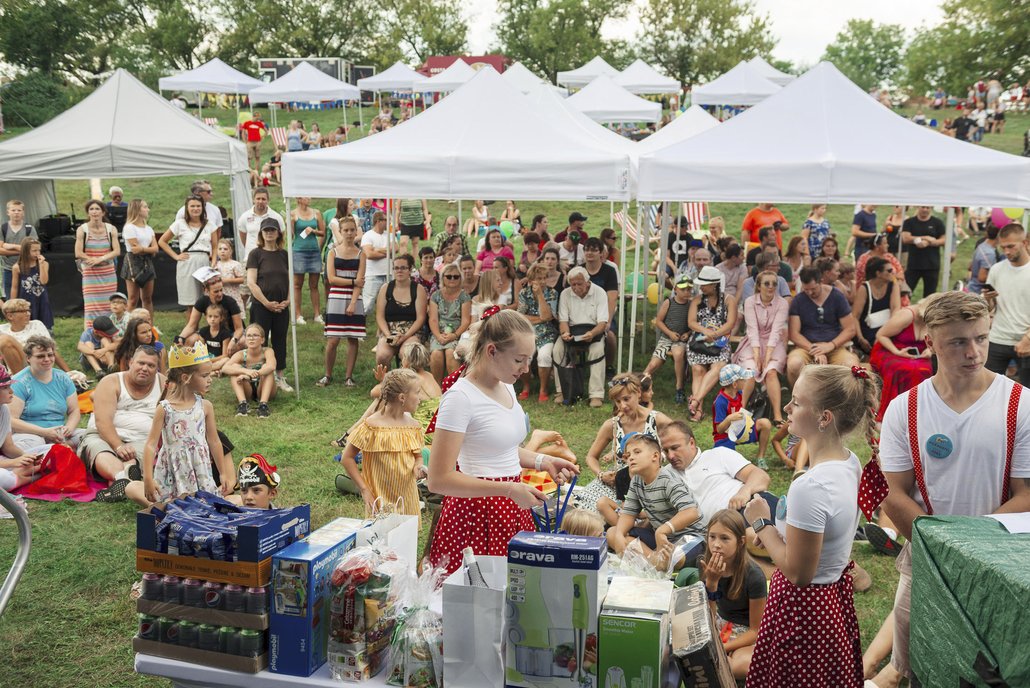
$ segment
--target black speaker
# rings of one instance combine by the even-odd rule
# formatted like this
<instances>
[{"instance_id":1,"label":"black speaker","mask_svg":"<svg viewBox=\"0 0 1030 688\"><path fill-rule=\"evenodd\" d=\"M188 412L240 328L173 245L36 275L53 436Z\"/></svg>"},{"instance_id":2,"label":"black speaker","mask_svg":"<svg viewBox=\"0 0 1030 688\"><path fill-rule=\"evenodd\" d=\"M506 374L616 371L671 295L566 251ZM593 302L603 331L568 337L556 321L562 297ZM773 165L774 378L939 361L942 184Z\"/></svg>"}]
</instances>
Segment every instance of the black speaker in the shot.
<instances>
[{"instance_id":1,"label":"black speaker","mask_svg":"<svg viewBox=\"0 0 1030 688\"><path fill-rule=\"evenodd\" d=\"M54 253L65 253L74 254L75 246L75 239L74 235L63 235L59 236L53 237L50 240L50 251Z\"/></svg>"}]
</instances>

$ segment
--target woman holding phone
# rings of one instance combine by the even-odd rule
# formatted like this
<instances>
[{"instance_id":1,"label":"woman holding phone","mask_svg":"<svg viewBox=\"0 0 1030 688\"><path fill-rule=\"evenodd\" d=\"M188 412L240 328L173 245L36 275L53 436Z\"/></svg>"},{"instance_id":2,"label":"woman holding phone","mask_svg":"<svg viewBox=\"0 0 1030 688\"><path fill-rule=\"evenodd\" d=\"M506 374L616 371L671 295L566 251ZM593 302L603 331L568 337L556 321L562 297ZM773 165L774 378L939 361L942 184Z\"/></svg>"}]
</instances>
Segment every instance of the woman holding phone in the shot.
<instances>
[{"instance_id":1,"label":"woman holding phone","mask_svg":"<svg viewBox=\"0 0 1030 688\"><path fill-rule=\"evenodd\" d=\"M931 359L932 353L926 346L924 338L926 330L922 317L930 297L915 305L896 310L887 322L877 331L875 341L870 357L870 365L883 381L881 401L876 419L879 422L892 399L932 376L933 372Z\"/></svg>"}]
</instances>

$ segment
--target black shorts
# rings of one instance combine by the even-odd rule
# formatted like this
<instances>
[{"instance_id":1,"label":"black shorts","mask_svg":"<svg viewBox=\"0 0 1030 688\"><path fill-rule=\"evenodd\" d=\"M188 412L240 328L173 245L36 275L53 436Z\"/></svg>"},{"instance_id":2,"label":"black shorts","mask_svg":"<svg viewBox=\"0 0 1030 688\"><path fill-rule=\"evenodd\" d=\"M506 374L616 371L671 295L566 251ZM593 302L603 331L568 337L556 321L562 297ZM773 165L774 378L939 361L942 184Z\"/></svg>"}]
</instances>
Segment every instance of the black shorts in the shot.
<instances>
[{"instance_id":1,"label":"black shorts","mask_svg":"<svg viewBox=\"0 0 1030 688\"><path fill-rule=\"evenodd\" d=\"M399 224L399 230L401 235L413 238L422 239L424 236L424 225L411 225Z\"/></svg>"},{"instance_id":2,"label":"black shorts","mask_svg":"<svg viewBox=\"0 0 1030 688\"><path fill-rule=\"evenodd\" d=\"M995 113L994 118L995 121L1004 121L1005 119L1005 114L1003 113Z\"/></svg>"}]
</instances>

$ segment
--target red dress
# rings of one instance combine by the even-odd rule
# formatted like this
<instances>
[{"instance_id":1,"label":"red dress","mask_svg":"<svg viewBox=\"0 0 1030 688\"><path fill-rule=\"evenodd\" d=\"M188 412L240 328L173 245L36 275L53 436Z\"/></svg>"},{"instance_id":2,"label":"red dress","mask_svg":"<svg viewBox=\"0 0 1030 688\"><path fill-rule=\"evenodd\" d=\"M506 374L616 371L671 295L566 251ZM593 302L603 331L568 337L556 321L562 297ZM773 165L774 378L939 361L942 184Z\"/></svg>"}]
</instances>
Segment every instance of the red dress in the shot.
<instances>
[{"instance_id":1,"label":"red dress","mask_svg":"<svg viewBox=\"0 0 1030 688\"><path fill-rule=\"evenodd\" d=\"M932 364L929 358L913 359L895 355L876 342L871 352L870 363L874 371L880 375L883 381L880 407L876 419L881 422L890 401L932 376ZM891 340L900 351L910 347L917 348L921 354L926 348L925 342L916 338L914 322Z\"/></svg>"}]
</instances>

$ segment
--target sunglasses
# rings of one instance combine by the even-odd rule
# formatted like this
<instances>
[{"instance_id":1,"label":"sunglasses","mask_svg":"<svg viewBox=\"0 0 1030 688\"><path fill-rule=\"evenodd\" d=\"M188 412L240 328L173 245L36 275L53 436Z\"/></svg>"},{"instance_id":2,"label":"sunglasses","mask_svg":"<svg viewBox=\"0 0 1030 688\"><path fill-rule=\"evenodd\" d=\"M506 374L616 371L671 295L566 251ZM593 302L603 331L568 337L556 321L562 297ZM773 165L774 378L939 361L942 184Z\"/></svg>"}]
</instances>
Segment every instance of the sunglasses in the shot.
<instances>
[{"instance_id":1,"label":"sunglasses","mask_svg":"<svg viewBox=\"0 0 1030 688\"><path fill-rule=\"evenodd\" d=\"M825 308L820 305L817 309L817 323L821 324L825 323Z\"/></svg>"},{"instance_id":2,"label":"sunglasses","mask_svg":"<svg viewBox=\"0 0 1030 688\"><path fill-rule=\"evenodd\" d=\"M446 280L460 280L461 276L459 275L449 274L442 277Z\"/></svg>"},{"instance_id":3,"label":"sunglasses","mask_svg":"<svg viewBox=\"0 0 1030 688\"><path fill-rule=\"evenodd\" d=\"M608 388L612 388L620 386L628 385L632 380L628 378L616 378L608 382Z\"/></svg>"}]
</instances>

